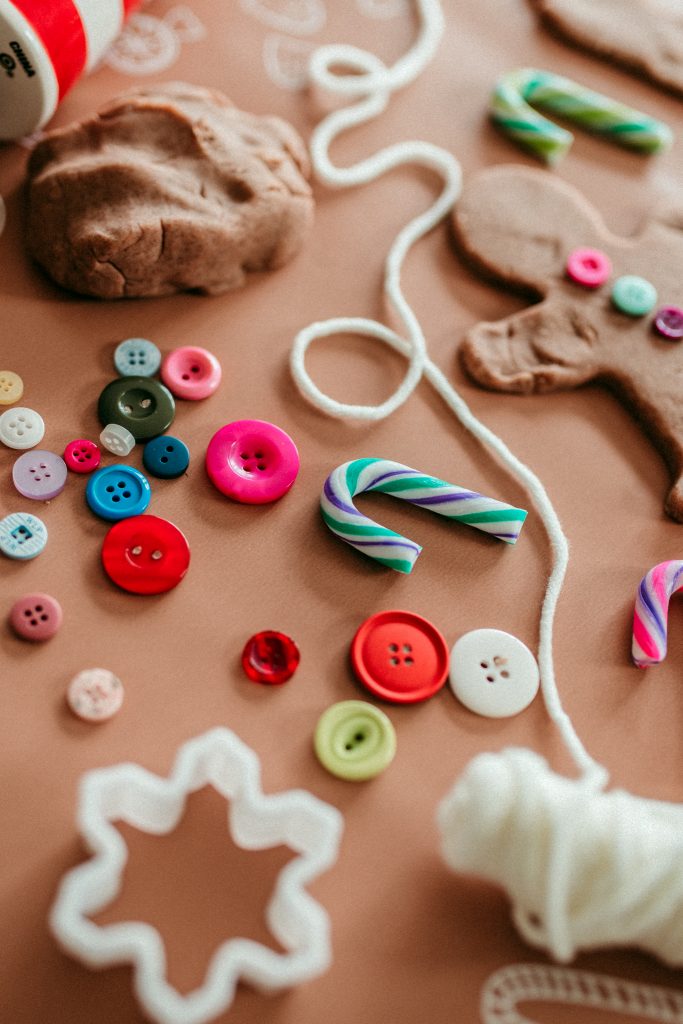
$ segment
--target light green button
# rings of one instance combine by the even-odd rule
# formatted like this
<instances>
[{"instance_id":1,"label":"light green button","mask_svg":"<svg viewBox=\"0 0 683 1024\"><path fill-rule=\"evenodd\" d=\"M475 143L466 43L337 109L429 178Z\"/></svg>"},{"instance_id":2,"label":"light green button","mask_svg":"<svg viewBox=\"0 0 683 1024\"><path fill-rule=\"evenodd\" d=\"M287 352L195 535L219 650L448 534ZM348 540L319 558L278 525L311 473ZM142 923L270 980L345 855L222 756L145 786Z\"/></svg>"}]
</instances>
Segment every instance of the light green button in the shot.
<instances>
[{"instance_id":1,"label":"light green button","mask_svg":"<svg viewBox=\"0 0 683 1024\"><path fill-rule=\"evenodd\" d=\"M638 317L646 315L653 309L657 300L657 292L653 285L645 279L634 275L625 275L617 279L614 284L611 297L616 308L629 316Z\"/></svg>"},{"instance_id":2,"label":"light green button","mask_svg":"<svg viewBox=\"0 0 683 1024\"><path fill-rule=\"evenodd\" d=\"M317 724L314 737L314 745L317 756L323 766L336 777L351 781L363 781L374 777L383 771L393 760L396 750L396 735L392 722L382 710L364 701L350 700L334 704L323 713Z\"/></svg>"}]
</instances>

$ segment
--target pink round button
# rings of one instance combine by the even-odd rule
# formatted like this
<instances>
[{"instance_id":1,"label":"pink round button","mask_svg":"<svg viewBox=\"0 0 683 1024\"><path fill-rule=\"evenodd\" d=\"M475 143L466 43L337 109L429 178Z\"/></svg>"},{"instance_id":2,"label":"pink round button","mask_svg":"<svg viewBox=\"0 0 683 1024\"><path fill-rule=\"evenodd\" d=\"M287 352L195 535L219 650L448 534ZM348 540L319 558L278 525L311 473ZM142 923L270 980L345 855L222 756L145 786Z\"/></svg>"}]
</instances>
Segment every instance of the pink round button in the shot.
<instances>
[{"instance_id":1,"label":"pink round button","mask_svg":"<svg viewBox=\"0 0 683 1024\"><path fill-rule=\"evenodd\" d=\"M610 277L612 270L611 262L608 256L600 250L585 247L573 250L569 255L566 266L567 275L576 283L588 288L596 288L605 283Z\"/></svg>"},{"instance_id":2,"label":"pink round button","mask_svg":"<svg viewBox=\"0 0 683 1024\"><path fill-rule=\"evenodd\" d=\"M124 696L124 690L121 681L109 670L95 668L82 671L71 681L67 693L67 701L72 711L85 721L98 722L111 718L121 707Z\"/></svg>"},{"instance_id":3,"label":"pink round button","mask_svg":"<svg viewBox=\"0 0 683 1024\"><path fill-rule=\"evenodd\" d=\"M657 311L654 322L655 329L661 336L669 340L676 341L683 339L683 310L679 307L670 305L661 308Z\"/></svg>"},{"instance_id":4,"label":"pink round button","mask_svg":"<svg viewBox=\"0 0 683 1024\"><path fill-rule=\"evenodd\" d=\"M66 483L67 475L67 468L63 459L54 453L47 451L34 449L20 456L14 464L12 474L14 484L18 492L25 497L35 500L51 500L62 492Z\"/></svg>"},{"instance_id":5,"label":"pink round button","mask_svg":"<svg viewBox=\"0 0 683 1024\"><path fill-rule=\"evenodd\" d=\"M83 474L93 472L100 465L101 453L99 447L89 439L78 439L69 443L64 451L63 458L68 469L76 473Z\"/></svg>"},{"instance_id":6,"label":"pink round button","mask_svg":"<svg viewBox=\"0 0 683 1024\"><path fill-rule=\"evenodd\" d=\"M237 501L249 504L265 504L279 499L290 489L296 478L300 463L297 448L287 433L269 422L257 420L239 420L226 425L219 429L210 440L206 455L206 468L211 481L220 492Z\"/></svg>"},{"instance_id":7,"label":"pink round button","mask_svg":"<svg viewBox=\"0 0 683 1024\"><path fill-rule=\"evenodd\" d=\"M11 625L18 636L31 641L44 641L50 639L59 629L62 623L63 615L60 604L56 599L45 593L32 593L22 597L15 602L10 612L9 619Z\"/></svg>"},{"instance_id":8,"label":"pink round button","mask_svg":"<svg viewBox=\"0 0 683 1024\"><path fill-rule=\"evenodd\" d=\"M201 400L213 394L220 384L222 373L220 364L214 355L201 347L186 346L172 351L163 361L160 373L162 381L176 397L189 400Z\"/></svg>"}]
</instances>

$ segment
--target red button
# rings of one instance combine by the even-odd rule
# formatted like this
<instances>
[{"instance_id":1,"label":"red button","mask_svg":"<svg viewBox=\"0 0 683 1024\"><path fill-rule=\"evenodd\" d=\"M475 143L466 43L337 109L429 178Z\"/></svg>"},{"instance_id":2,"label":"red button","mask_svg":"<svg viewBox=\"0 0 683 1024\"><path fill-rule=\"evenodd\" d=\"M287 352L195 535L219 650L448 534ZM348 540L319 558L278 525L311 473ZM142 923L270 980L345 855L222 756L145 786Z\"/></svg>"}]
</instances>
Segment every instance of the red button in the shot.
<instances>
[{"instance_id":1,"label":"red button","mask_svg":"<svg viewBox=\"0 0 683 1024\"><path fill-rule=\"evenodd\" d=\"M148 595L162 593L174 588L183 578L190 563L190 549L185 536L174 524L158 517L149 515L139 515L117 522L106 535L102 549L102 562L105 570L114 583L129 592Z\"/></svg>"},{"instance_id":2,"label":"red button","mask_svg":"<svg viewBox=\"0 0 683 1024\"><path fill-rule=\"evenodd\" d=\"M281 684L289 680L298 667L300 656L298 648L294 641L283 633L272 631L263 631L256 634L249 639L242 653L242 665L246 674L252 681L273 685Z\"/></svg>"},{"instance_id":3,"label":"red button","mask_svg":"<svg viewBox=\"0 0 683 1024\"><path fill-rule=\"evenodd\" d=\"M351 646L351 660L354 671L360 682L374 695L394 703L415 703L431 697L445 684L449 665L449 654L446 642L439 630L426 619L411 612L393 610L377 613L366 620L357 631Z\"/></svg>"}]
</instances>

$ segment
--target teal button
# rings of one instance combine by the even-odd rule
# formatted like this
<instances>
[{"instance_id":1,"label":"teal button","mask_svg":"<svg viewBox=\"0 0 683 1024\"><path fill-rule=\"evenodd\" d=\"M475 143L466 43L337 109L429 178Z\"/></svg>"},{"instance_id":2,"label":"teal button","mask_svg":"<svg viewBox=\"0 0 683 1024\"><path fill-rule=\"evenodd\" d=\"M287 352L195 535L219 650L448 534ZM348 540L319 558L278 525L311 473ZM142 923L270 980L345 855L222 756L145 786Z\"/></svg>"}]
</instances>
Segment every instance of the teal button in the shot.
<instances>
[{"instance_id":1,"label":"teal button","mask_svg":"<svg viewBox=\"0 0 683 1024\"><path fill-rule=\"evenodd\" d=\"M641 317L651 312L657 302L657 292L653 285L645 279L634 275L625 275L617 279L614 284L611 297L614 305L619 311L633 317Z\"/></svg>"},{"instance_id":2,"label":"teal button","mask_svg":"<svg viewBox=\"0 0 683 1024\"><path fill-rule=\"evenodd\" d=\"M337 703L328 708L319 719L314 736L314 748L319 761L332 774L348 781L363 781L374 777L384 770L393 760L396 750L396 736L392 722L382 710L364 701L350 700Z\"/></svg>"}]
</instances>

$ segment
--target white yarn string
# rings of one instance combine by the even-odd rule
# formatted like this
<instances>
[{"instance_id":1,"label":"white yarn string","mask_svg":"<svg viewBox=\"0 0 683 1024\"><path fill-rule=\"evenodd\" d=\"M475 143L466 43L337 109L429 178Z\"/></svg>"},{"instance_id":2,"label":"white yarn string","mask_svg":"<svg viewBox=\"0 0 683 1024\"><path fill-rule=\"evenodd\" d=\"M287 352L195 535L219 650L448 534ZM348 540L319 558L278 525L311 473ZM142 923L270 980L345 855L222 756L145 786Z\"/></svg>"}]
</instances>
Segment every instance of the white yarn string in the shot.
<instances>
[{"instance_id":1,"label":"white yarn string","mask_svg":"<svg viewBox=\"0 0 683 1024\"><path fill-rule=\"evenodd\" d=\"M384 288L386 298L405 329L405 338L385 325L366 318L342 317L314 323L300 331L294 341L290 363L294 380L302 395L318 409L336 418L375 421L386 417L406 401L424 374L462 425L491 451L528 492L546 529L552 551L552 568L544 596L540 618L538 658L545 705L577 767L592 788L599 789L607 783L608 773L586 751L561 703L555 678L552 651L554 617L568 562L568 542L554 508L539 478L509 450L497 435L477 419L441 371L429 358L422 329L401 288L401 270L409 249L447 214L461 192L461 167L451 153L429 143L414 141L392 145L347 168L336 167L329 158L329 147L341 132L374 118L385 110L393 91L413 81L431 59L443 31L443 17L438 0L416 0L421 24L416 44L390 69L376 55L345 45L324 46L313 53L309 72L313 84L334 94L349 97L363 97L360 102L329 114L313 132L310 146L313 168L320 180L331 187L348 187L366 183L399 166L416 164L434 170L444 179L444 188L433 205L403 228L393 243L386 260ZM409 367L401 384L387 400L376 406L346 404L334 400L315 385L305 366L306 351L314 340L342 333L352 333L380 340L407 358ZM358 75L335 75L332 67L358 71Z\"/></svg>"},{"instance_id":2,"label":"white yarn string","mask_svg":"<svg viewBox=\"0 0 683 1024\"><path fill-rule=\"evenodd\" d=\"M631 982L618 978L560 967L553 967L540 964L514 964L497 971L488 978L482 990L480 1004L482 1024L535 1024L516 1009L520 1002L555 1002L613 1012L641 1018L648 1018L666 1024L683 1024L683 993L668 988Z\"/></svg>"}]
</instances>

